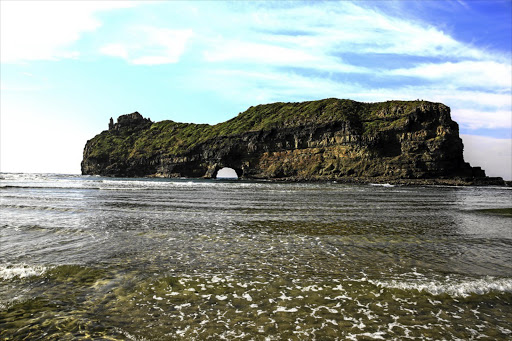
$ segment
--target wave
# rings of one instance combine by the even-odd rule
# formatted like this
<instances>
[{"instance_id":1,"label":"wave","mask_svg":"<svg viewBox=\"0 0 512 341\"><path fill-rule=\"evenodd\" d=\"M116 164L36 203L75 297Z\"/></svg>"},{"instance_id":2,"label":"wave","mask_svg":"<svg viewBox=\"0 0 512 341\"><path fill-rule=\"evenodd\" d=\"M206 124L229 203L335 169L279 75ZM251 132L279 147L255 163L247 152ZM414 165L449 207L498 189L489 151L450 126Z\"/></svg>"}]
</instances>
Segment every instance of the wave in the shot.
<instances>
[{"instance_id":1,"label":"wave","mask_svg":"<svg viewBox=\"0 0 512 341\"><path fill-rule=\"evenodd\" d=\"M0 172L0 180L35 180L58 179L65 179L78 178L82 178L87 177L77 174L70 174L48 173L8 173Z\"/></svg>"},{"instance_id":2,"label":"wave","mask_svg":"<svg viewBox=\"0 0 512 341\"><path fill-rule=\"evenodd\" d=\"M49 174L14 173L0 173L0 189L37 189L48 188L67 189L106 190L135 190L158 189L181 188L229 187L239 187L254 186L258 184L253 182L237 183L226 181L210 179L192 179L188 178L184 179L154 178L108 178L95 176Z\"/></svg>"},{"instance_id":3,"label":"wave","mask_svg":"<svg viewBox=\"0 0 512 341\"><path fill-rule=\"evenodd\" d=\"M45 266L35 265L20 264L16 265L0 265L0 280L9 280L17 278L21 279L30 277L39 276L43 275L49 268Z\"/></svg>"},{"instance_id":4,"label":"wave","mask_svg":"<svg viewBox=\"0 0 512 341\"><path fill-rule=\"evenodd\" d=\"M500 293L512 293L512 278L501 278L487 277L482 279L460 280L455 280L447 279L443 281L437 280L430 281L422 280L412 280L370 281L374 284L380 287L391 289L410 290L416 290L422 292L427 292L433 295L441 295L446 294L453 297L467 297L471 295L485 295L493 292Z\"/></svg>"},{"instance_id":5,"label":"wave","mask_svg":"<svg viewBox=\"0 0 512 341\"><path fill-rule=\"evenodd\" d=\"M83 188L92 189L96 189L93 187L98 187L98 179L87 179L81 176L77 175L49 174L16 173L1 173L0 185L0 189L10 189L14 188L35 189L47 188L70 189L79 189Z\"/></svg>"},{"instance_id":6,"label":"wave","mask_svg":"<svg viewBox=\"0 0 512 341\"><path fill-rule=\"evenodd\" d=\"M381 187L394 187L396 186L388 183L371 183L368 185L372 186Z\"/></svg>"},{"instance_id":7,"label":"wave","mask_svg":"<svg viewBox=\"0 0 512 341\"><path fill-rule=\"evenodd\" d=\"M323 190L327 189L325 183L276 183L271 181L257 180L246 180L228 181L212 179L190 178L116 178L86 175L46 174L20 173L0 173L0 189L23 188L33 189L48 188L68 189L75 190L83 189L90 190L134 190L159 189L166 190L170 188L198 189L211 187L220 188L266 188L270 189L283 188L290 190L298 187L302 189L306 188L311 189L321 188ZM399 187L388 183L371 183L370 186L377 187L388 188ZM344 190L345 186L342 184L337 186L329 186L329 190ZM510 190L512 188L498 187L489 187L498 190ZM331 185L336 182L326 184Z\"/></svg>"},{"instance_id":8,"label":"wave","mask_svg":"<svg viewBox=\"0 0 512 341\"><path fill-rule=\"evenodd\" d=\"M99 187L94 187L74 186L70 186L54 184L49 185L43 184L39 185L26 186L22 185L0 185L0 189L46 189L48 188L78 190L82 189L89 190L100 190L103 188Z\"/></svg>"},{"instance_id":9,"label":"wave","mask_svg":"<svg viewBox=\"0 0 512 341\"><path fill-rule=\"evenodd\" d=\"M48 211L69 212L82 212L85 210L77 206L72 207L67 207L45 206L23 205L12 205L8 204L6 205L0 204L0 208L14 209L27 210Z\"/></svg>"}]
</instances>

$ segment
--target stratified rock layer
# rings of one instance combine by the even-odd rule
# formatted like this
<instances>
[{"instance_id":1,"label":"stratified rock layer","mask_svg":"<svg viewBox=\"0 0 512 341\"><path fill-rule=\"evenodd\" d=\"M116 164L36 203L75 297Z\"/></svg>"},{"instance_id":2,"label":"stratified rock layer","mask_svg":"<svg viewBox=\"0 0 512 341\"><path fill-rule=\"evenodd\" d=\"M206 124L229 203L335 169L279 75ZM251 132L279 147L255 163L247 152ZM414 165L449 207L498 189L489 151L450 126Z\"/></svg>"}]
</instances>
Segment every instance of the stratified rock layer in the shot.
<instances>
[{"instance_id":1,"label":"stratified rock layer","mask_svg":"<svg viewBox=\"0 0 512 341\"><path fill-rule=\"evenodd\" d=\"M115 124L111 121L109 129L89 140L85 146L82 165L82 174L129 177L155 176L160 177L214 177L221 167L232 167L242 178L263 179L384 181L404 179L456 179L467 182L486 179L485 172L478 167L472 167L463 160L463 143L459 136L458 124L450 118L450 108L442 104L423 101L391 101L380 103L362 103L349 100L327 99L318 101L295 103L276 103L252 107L229 121L215 125L177 123L170 120L154 123L137 113L120 116Z\"/></svg>"}]
</instances>

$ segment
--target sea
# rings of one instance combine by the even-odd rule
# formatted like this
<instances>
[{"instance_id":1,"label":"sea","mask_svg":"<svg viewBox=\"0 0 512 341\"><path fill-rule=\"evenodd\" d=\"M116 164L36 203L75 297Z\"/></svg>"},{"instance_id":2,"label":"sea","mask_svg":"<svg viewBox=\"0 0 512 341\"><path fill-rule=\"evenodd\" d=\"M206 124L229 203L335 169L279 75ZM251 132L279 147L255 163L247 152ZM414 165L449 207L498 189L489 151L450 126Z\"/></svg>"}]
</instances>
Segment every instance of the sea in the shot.
<instances>
[{"instance_id":1,"label":"sea","mask_svg":"<svg viewBox=\"0 0 512 341\"><path fill-rule=\"evenodd\" d=\"M334 182L294 183L262 181L185 179L111 178L77 175L0 173L0 340L430 340L512 340L512 189L508 187L472 187L394 186L387 184L343 184Z\"/></svg>"}]
</instances>

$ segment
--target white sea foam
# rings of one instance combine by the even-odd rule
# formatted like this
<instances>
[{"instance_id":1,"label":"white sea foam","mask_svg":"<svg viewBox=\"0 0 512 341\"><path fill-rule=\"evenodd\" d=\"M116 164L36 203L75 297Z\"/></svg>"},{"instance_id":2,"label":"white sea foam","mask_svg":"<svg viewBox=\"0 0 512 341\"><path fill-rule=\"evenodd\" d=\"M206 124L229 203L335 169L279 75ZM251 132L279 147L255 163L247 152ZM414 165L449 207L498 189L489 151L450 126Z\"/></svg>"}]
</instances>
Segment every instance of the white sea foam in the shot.
<instances>
[{"instance_id":1,"label":"white sea foam","mask_svg":"<svg viewBox=\"0 0 512 341\"><path fill-rule=\"evenodd\" d=\"M251 294L245 293L241 296L248 301L252 301L253 300L251 296L249 295Z\"/></svg>"},{"instance_id":2,"label":"white sea foam","mask_svg":"<svg viewBox=\"0 0 512 341\"><path fill-rule=\"evenodd\" d=\"M298 310L297 308L293 308L287 309L287 308L282 306L278 306L276 310L275 309L274 313L279 312L297 312Z\"/></svg>"},{"instance_id":3,"label":"white sea foam","mask_svg":"<svg viewBox=\"0 0 512 341\"><path fill-rule=\"evenodd\" d=\"M370 183L371 186L386 187L394 187L396 186L388 183L382 183L384 184L378 183Z\"/></svg>"},{"instance_id":4,"label":"white sea foam","mask_svg":"<svg viewBox=\"0 0 512 341\"><path fill-rule=\"evenodd\" d=\"M362 337L378 340L385 340L385 333L383 332L377 332L371 333L365 332L367 333L355 334L350 334L346 336L347 340L359 340L361 336Z\"/></svg>"},{"instance_id":5,"label":"white sea foam","mask_svg":"<svg viewBox=\"0 0 512 341\"><path fill-rule=\"evenodd\" d=\"M124 178L120 179L116 178L106 178L95 176L89 176L58 174L42 174L20 173L0 173L0 188L10 187L49 188L93 189L108 190L128 190L137 191L149 189L158 189L184 188L197 189L209 187L221 188L260 187L260 183L236 183L202 180L204 179L174 179L152 178Z\"/></svg>"},{"instance_id":6,"label":"white sea foam","mask_svg":"<svg viewBox=\"0 0 512 341\"><path fill-rule=\"evenodd\" d=\"M180 310L184 308L190 307L191 305L191 303L186 303L179 305L175 305L175 307L174 305L175 309Z\"/></svg>"},{"instance_id":7,"label":"white sea foam","mask_svg":"<svg viewBox=\"0 0 512 341\"><path fill-rule=\"evenodd\" d=\"M430 281L423 280L419 281L408 280L406 281L397 280L385 281L373 281L373 284L387 288L393 288L405 290L413 290L424 291L436 295L447 294L454 297L466 297L473 294L482 295L492 292L505 293L512 293L512 278L501 278L487 277L482 279L458 280L447 279L443 281L438 280Z\"/></svg>"},{"instance_id":8,"label":"white sea foam","mask_svg":"<svg viewBox=\"0 0 512 341\"><path fill-rule=\"evenodd\" d=\"M312 285L301 288L302 291L305 292L311 291L316 292L324 289L322 288L324 287L320 287L314 284Z\"/></svg>"},{"instance_id":9,"label":"white sea foam","mask_svg":"<svg viewBox=\"0 0 512 341\"><path fill-rule=\"evenodd\" d=\"M21 264L19 265L10 265L6 266L4 265L0 265L0 279L9 280L15 278L25 278L35 276L39 276L43 274L49 268L42 266Z\"/></svg>"},{"instance_id":10,"label":"white sea foam","mask_svg":"<svg viewBox=\"0 0 512 341\"><path fill-rule=\"evenodd\" d=\"M170 189L175 188L192 189L190 190L214 187L217 188L230 188L253 187L259 187L262 185L258 183L236 183L230 182L212 181L200 179L164 179L156 178L126 179L117 179L105 179L101 180L101 189L112 190L134 190L157 189Z\"/></svg>"}]
</instances>

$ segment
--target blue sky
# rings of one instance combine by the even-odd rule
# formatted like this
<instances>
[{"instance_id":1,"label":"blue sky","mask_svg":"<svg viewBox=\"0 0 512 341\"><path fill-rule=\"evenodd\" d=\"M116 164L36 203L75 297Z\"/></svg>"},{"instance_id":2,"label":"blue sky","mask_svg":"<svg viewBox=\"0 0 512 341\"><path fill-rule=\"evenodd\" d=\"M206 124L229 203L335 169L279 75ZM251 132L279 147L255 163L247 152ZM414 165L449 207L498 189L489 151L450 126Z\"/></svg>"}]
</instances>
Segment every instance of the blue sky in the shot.
<instances>
[{"instance_id":1,"label":"blue sky","mask_svg":"<svg viewBox=\"0 0 512 341\"><path fill-rule=\"evenodd\" d=\"M213 124L227 120L252 105L281 101L300 101L336 97L371 102L395 99L423 99L448 104L452 110L452 117L459 123L467 160L486 169L488 174L512 179L512 89L511 49L512 35L512 1L440 1L311 1L307 2L139 1L66 1L1 1L1 118L0 171L79 173L84 142L107 127L109 118L136 111L155 121L169 119L176 121Z\"/></svg>"}]
</instances>

